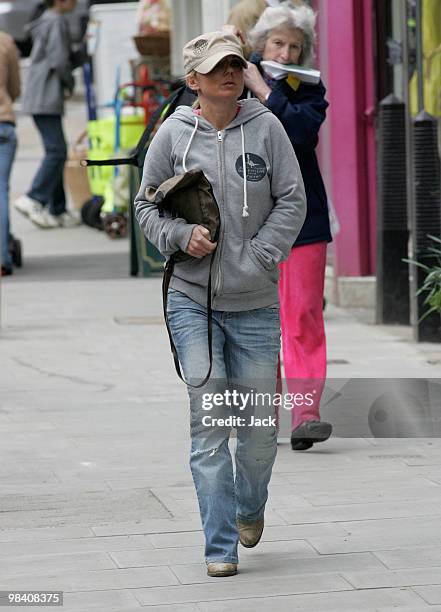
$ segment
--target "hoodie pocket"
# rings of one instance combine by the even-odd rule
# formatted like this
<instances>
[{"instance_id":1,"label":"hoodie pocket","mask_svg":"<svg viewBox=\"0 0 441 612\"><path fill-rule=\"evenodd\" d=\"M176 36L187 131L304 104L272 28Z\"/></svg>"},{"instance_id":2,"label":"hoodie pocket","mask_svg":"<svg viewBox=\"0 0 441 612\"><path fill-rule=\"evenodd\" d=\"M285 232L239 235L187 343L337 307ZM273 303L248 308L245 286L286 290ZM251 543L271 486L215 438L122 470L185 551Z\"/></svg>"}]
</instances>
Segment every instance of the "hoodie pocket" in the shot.
<instances>
[{"instance_id":1,"label":"hoodie pocket","mask_svg":"<svg viewBox=\"0 0 441 612\"><path fill-rule=\"evenodd\" d=\"M221 294L254 293L269 288L273 288L278 281L278 270L277 266L272 270L269 271L264 268L255 255L250 244L250 239L242 240L238 237L230 235L227 245L222 256L221 267L222 285Z\"/></svg>"}]
</instances>

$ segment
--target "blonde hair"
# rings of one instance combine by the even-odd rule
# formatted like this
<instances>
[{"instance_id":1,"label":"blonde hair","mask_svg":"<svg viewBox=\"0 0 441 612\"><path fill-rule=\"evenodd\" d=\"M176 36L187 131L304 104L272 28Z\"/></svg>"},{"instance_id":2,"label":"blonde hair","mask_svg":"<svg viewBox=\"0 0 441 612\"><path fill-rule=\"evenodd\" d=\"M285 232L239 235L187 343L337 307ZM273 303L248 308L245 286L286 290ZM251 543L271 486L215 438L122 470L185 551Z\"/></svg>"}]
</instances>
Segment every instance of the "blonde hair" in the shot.
<instances>
[{"instance_id":1,"label":"blonde hair","mask_svg":"<svg viewBox=\"0 0 441 612\"><path fill-rule=\"evenodd\" d=\"M316 18L316 13L308 6L303 4L291 8L287 6L269 7L265 10L249 34L249 38L253 48L257 52L262 53L266 42L272 30L284 27L291 29L297 29L302 32L304 39L302 50L298 63L301 65L306 65L310 63L314 56L313 48L316 38L315 28Z\"/></svg>"},{"instance_id":2,"label":"blonde hair","mask_svg":"<svg viewBox=\"0 0 441 612\"><path fill-rule=\"evenodd\" d=\"M191 76L196 76L197 72L195 70L191 70L188 74L183 77L183 82L189 87L187 78ZM200 102L198 96L192 105L193 110L194 109L196 109L200 108Z\"/></svg>"},{"instance_id":3,"label":"blonde hair","mask_svg":"<svg viewBox=\"0 0 441 612\"><path fill-rule=\"evenodd\" d=\"M228 18L227 23L236 27L247 37L250 30L254 27L267 6L266 0L241 0L238 4L233 7ZM243 46L243 51L246 58L248 58L252 51L251 45L247 44Z\"/></svg>"}]
</instances>

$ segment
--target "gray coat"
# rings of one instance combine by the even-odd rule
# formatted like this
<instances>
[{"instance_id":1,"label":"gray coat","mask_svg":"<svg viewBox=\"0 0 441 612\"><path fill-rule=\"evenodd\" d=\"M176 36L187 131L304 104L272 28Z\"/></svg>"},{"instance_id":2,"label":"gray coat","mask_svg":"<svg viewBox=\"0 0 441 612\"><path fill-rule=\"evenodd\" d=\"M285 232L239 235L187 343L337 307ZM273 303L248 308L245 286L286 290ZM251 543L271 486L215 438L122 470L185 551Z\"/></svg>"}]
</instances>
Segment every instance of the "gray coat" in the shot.
<instances>
[{"instance_id":1,"label":"gray coat","mask_svg":"<svg viewBox=\"0 0 441 612\"><path fill-rule=\"evenodd\" d=\"M31 57L31 63L25 85L22 108L24 112L32 115L41 114L51 114L62 115L64 111L64 102L65 92L72 92L74 85L74 80L72 74L72 67L70 59L71 47L70 35L66 19L61 15L48 9L42 16L31 24L30 29L33 42L33 47Z\"/></svg>"}]
</instances>

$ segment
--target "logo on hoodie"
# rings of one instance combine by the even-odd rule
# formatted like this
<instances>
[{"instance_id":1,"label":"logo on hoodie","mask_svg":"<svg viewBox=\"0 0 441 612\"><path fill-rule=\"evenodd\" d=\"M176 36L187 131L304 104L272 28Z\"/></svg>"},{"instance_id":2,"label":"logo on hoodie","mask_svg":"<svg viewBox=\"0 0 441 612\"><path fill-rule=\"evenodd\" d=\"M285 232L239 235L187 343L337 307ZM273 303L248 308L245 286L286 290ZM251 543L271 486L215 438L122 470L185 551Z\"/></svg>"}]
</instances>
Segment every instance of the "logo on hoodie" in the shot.
<instances>
[{"instance_id":1,"label":"logo on hoodie","mask_svg":"<svg viewBox=\"0 0 441 612\"><path fill-rule=\"evenodd\" d=\"M267 174L267 169L265 161L259 156L255 154L251 153L245 153L246 165L246 178L248 181L255 182L261 181ZM242 179L244 175L243 166L243 160L241 154L237 159L235 165L236 170Z\"/></svg>"}]
</instances>

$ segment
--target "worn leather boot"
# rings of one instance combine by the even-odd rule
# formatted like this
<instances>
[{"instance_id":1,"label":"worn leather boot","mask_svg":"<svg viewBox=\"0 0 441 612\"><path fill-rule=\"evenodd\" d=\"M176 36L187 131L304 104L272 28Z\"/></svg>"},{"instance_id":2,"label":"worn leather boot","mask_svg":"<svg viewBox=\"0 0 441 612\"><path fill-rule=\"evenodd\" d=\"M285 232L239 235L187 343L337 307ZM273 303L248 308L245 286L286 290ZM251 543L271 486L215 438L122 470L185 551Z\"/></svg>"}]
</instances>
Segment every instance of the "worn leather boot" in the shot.
<instances>
[{"instance_id":1,"label":"worn leather boot","mask_svg":"<svg viewBox=\"0 0 441 612\"><path fill-rule=\"evenodd\" d=\"M242 545L247 548L252 548L256 546L259 542L263 533L264 525L264 519L263 517L251 523L245 523L237 518L236 522L239 534L239 538Z\"/></svg>"},{"instance_id":2,"label":"worn leather boot","mask_svg":"<svg viewBox=\"0 0 441 612\"><path fill-rule=\"evenodd\" d=\"M207 564L207 575L211 577L225 577L232 576L237 574L237 563L212 562Z\"/></svg>"}]
</instances>

